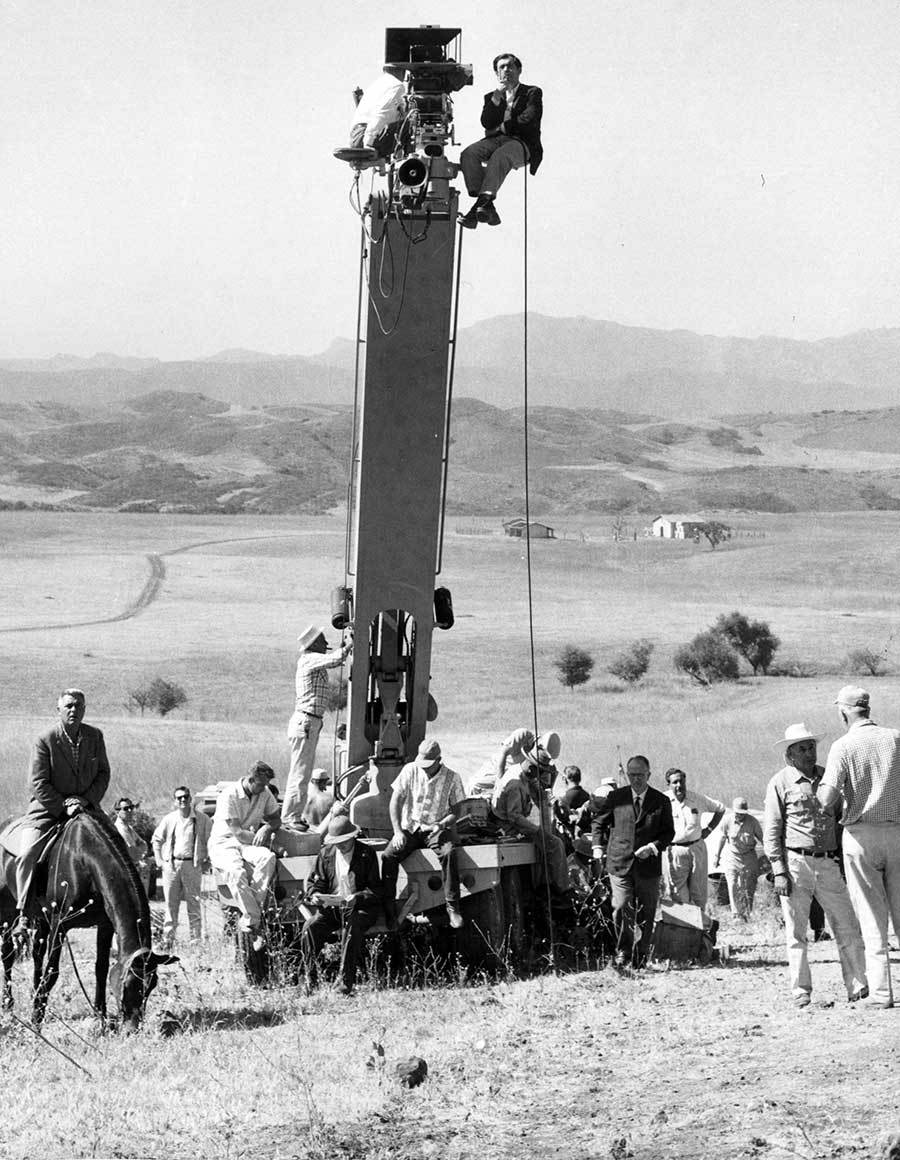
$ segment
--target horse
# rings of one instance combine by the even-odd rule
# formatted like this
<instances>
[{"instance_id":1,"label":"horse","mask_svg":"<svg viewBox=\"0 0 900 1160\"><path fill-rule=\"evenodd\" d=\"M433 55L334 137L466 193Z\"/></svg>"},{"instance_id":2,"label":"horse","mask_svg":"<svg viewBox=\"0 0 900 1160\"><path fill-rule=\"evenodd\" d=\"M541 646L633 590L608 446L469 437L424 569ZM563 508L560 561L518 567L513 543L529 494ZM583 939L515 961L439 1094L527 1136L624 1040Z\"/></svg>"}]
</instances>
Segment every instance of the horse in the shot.
<instances>
[{"instance_id":1,"label":"horse","mask_svg":"<svg viewBox=\"0 0 900 1160\"><path fill-rule=\"evenodd\" d=\"M46 860L46 888L38 889L36 901L40 911L33 940L33 1024L38 1028L44 1020L49 995L58 978L61 949L69 929L97 927L94 1008L103 1019L107 1013L107 984L108 976L117 998L122 1022L134 1031L141 1022L148 997L157 984L157 967L178 962L177 956L156 954L151 948L152 939L149 904L137 871L115 826L100 812L91 808L66 821ZM10 930L15 911L15 859L3 849L0 864L0 952L4 976L1 1003L4 1010L12 1007L11 973L17 952ZM112 935L117 935L118 958L110 971Z\"/></svg>"}]
</instances>

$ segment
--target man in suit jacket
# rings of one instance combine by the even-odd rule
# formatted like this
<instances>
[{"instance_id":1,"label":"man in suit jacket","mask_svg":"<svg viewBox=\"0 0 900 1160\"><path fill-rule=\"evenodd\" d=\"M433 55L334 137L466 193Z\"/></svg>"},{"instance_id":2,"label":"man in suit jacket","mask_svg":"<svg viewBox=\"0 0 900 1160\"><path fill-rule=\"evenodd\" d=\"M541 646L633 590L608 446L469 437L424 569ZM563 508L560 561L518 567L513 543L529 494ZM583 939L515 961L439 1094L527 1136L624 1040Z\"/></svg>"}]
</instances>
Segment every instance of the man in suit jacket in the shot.
<instances>
[{"instance_id":1,"label":"man in suit jacket","mask_svg":"<svg viewBox=\"0 0 900 1160\"><path fill-rule=\"evenodd\" d=\"M483 139L465 148L461 154L460 163L468 193L477 200L467 213L459 218L463 228L474 229L480 221L490 225L499 225L501 220L494 204L497 193L508 173L528 163L530 174L535 175L543 156L540 131L542 112L542 92L539 87L518 83L522 65L518 57L505 52L494 59L493 66L498 79L498 88L485 95L481 123L486 132Z\"/></svg>"},{"instance_id":2,"label":"man in suit jacket","mask_svg":"<svg viewBox=\"0 0 900 1160\"><path fill-rule=\"evenodd\" d=\"M308 882L309 900L319 908L306 922L301 937L301 947L309 986L314 986L317 978L316 959L328 936L341 931L341 992L347 996L352 992L363 950L365 932L376 920L381 903L382 889L375 849L356 840L360 830L345 816L338 816L331 821L313 872Z\"/></svg>"},{"instance_id":3,"label":"man in suit jacket","mask_svg":"<svg viewBox=\"0 0 900 1160\"><path fill-rule=\"evenodd\" d=\"M84 810L98 808L109 784L110 772L103 735L99 729L83 724L86 704L84 693L78 689L66 689L58 699L59 723L35 742L32 754L29 778L31 791L31 799L20 838L21 845L16 870L18 917L12 932L17 936L25 933L29 927L26 913L35 864L50 834L60 823Z\"/></svg>"},{"instance_id":4,"label":"man in suit jacket","mask_svg":"<svg viewBox=\"0 0 900 1160\"><path fill-rule=\"evenodd\" d=\"M629 759L626 768L629 785L614 789L595 808L593 827L593 844L596 857L605 854L612 894L613 920L617 943L617 961L624 964L629 958L632 966L643 967L649 951L659 893L662 854L674 837L673 814L669 797L649 786L650 766L646 757L638 755ZM640 932L639 942L634 943L635 922Z\"/></svg>"}]
</instances>

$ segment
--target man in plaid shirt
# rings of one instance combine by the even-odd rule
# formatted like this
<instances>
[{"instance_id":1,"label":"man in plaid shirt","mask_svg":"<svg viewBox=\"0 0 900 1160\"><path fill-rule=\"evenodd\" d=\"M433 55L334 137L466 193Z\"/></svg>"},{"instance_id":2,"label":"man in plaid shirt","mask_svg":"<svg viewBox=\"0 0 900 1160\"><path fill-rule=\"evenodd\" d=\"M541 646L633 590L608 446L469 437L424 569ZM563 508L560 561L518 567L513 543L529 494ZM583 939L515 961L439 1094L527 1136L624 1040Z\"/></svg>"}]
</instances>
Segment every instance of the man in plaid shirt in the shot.
<instances>
[{"instance_id":1,"label":"man in plaid shirt","mask_svg":"<svg viewBox=\"0 0 900 1160\"><path fill-rule=\"evenodd\" d=\"M895 931L900 932L900 732L876 725L870 718L870 693L856 686L842 687L835 702L847 731L831 747L817 795L823 806L831 808L840 796L843 800L843 854L849 892L861 927L866 954L866 969L870 992L868 1005L885 1008L894 1006L888 951L888 918L892 920Z\"/></svg>"}]
</instances>

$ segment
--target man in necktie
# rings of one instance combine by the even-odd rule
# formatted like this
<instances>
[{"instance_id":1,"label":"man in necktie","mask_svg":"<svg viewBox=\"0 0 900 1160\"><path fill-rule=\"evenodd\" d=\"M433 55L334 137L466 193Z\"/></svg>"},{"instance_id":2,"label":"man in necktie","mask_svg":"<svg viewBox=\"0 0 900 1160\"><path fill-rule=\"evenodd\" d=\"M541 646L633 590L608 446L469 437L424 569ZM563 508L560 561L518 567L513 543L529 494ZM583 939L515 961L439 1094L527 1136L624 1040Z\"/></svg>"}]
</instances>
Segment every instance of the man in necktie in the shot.
<instances>
[{"instance_id":1,"label":"man in necktie","mask_svg":"<svg viewBox=\"0 0 900 1160\"><path fill-rule=\"evenodd\" d=\"M604 858L610 882L618 965L645 966L650 948L660 885L661 855L674 838L674 822L669 798L649 785L650 766L646 757L637 755L627 760L626 771L629 785L614 789L594 807L592 837L595 859ZM635 927L639 936L635 942Z\"/></svg>"},{"instance_id":2,"label":"man in necktie","mask_svg":"<svg viewBox=\"0 0 900 1160\"><path fill-rule=\"evenodd\" d=\"M543 154L540 131L542 112L542 91L539 87L520 83L521 62L515 54L505 53L495 57L493 64L498 83L496 90L485 95L481 121L486 136L461 151L460 165L468 193L477 200L466 214L460 217L460 224L465 228L474 230L479 222L498 226L501 220L495 208L496 194L509 172L529 164L529 172L534 176L540 164Z\"/></svg>"}]
</instances>

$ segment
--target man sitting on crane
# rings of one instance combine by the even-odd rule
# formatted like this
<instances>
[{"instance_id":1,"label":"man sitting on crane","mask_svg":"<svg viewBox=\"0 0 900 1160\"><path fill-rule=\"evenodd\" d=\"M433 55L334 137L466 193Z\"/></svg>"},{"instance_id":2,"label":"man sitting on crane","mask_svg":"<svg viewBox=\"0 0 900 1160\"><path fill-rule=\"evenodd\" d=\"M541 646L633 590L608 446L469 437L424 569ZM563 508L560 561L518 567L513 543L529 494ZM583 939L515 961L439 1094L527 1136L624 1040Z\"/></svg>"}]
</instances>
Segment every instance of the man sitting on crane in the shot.
<instances>
[{"instance_id":1,"label":"man sitting on crane","mask_svg":"<svg viewBox=\"0 0 900 1160\"><path fill-rule=\"evenodd\" d=\"M539 744L524 754L522 762L510 770L495 789L492 801L492 814L508 836L523 837L533 840L538 850L545 855L549 885L558 902L570 902L570 883L566 853L562 839L553 833L550 804L545 791L544 782L549 782L552 770L552 758L549 751Z\"/></svg>"},{"instance_id":2,"label":"man sitting on crane","mask_svg":"<svg viewBox=\"0 0 900 1160\"><path fill-rule=\"evenodd\" d=\"M446 908L452 928L459 929L464 921L459 908L460 892L459 872L455 847L458 843L455 825L459 804L465 800L466 794L459 774L443 764L441 748L437 741L425 739L419 746L416 758L403 766L394 784L389 809L394 835L382 855L381 873L384 890L384 911L389 928L395 929L397 924L396 887L400 863L413 851L427 847L437 854L441 867Z\"/></svg>"},{"instance_id":3,"label":"man sitting on crane","mask_svg":"<svg viewBox=\"0 0 900 1160\"><path fill-rule=\"evenodd\" d=\"M499 87L485 95L481 123L485 130L484 138L466 147L461 153L460 164L468 193L477 200L466 214L459 217L463 228L474 229L480 221L493 226L501 221L494 204L497 193L508 173L529 163L529 173L535 175L543 156L540 129L542 114L542 89L518 82L523 63L512 53L502 53L494 59L493 64Z\"/></svg>"}]
</instances>

